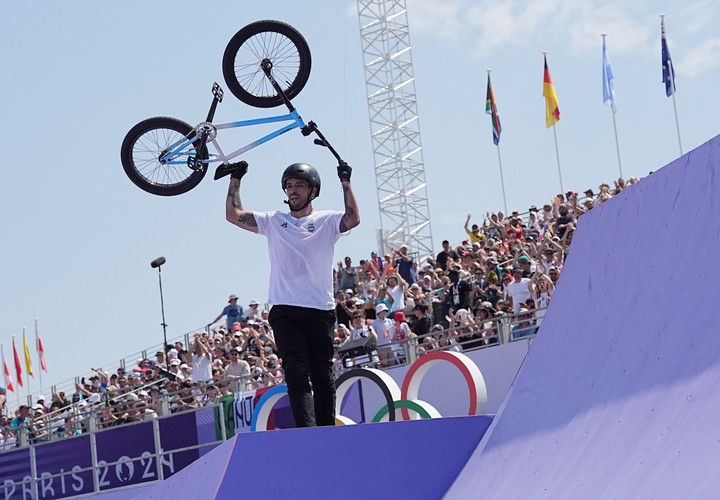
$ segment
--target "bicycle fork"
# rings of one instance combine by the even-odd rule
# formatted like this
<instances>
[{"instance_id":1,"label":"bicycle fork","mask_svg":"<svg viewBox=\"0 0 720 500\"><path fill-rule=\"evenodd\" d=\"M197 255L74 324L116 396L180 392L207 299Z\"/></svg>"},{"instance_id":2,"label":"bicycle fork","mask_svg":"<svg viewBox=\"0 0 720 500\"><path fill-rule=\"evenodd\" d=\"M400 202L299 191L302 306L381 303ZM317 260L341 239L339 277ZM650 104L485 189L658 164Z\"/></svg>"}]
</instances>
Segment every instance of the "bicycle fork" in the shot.
<instances>
[{"instance_id":1,"label":"bicycle fork","mask_svg":"<svg viewBox=\"0 0 720 500\"><path fill-rule=\"evenodd\" d=\"M302 135L306 137L313 133L314 133L319 137L314 140L314 144L326 147L333 155L339 163L344 163L344 162L339 154L330 144L312 120L308 124L301 128ZM295 111L295 109L290 100L272 75L272 63L268 58L261 60L261 68L273 87L291 113Z\"/></svg>"}]
</instances>

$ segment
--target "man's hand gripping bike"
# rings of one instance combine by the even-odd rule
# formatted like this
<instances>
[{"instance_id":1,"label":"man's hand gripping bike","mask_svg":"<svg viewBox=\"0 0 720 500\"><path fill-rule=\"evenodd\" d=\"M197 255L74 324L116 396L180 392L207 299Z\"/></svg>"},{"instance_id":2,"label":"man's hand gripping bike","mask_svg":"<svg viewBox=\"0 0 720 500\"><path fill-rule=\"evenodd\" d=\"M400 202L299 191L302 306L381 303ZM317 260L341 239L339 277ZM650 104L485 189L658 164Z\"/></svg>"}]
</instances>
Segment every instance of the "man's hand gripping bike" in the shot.
<instances>
[{"instance_id":1,"label":"man's hand gripping bike","mask_svg":"<svg viewBox=\"0 0 720 500\"><path fill-rule=\"evenodd\" d=\"M179 119L168 117L155 117L144 120L133 127L124 138L121 149L121 161L125 172L132 182L143 190L155 195L170 196L185 193L199 184L206 174L211 163L219 163L213 178L218 179L233 172L243 162L231 163L238 156L297 127L304 136L316 134L315 143L327 147L342 166L343 161L311 120L307 125L291 103L291 99L300 93L308 80L311 66L311 54L307 43L302 35L290 25L278 21L266 20L249 24L236 33L227 46L223 55L222 68L225 81L232 94L243 102L254 107L267 108L285 104L289 112L285 114L218 124L212 123L217 106L223 100L223 90L216 82L212 89L213 99L206 120L194 127ZM218 142L220 130L258 125L269 123L286 123L278 129L226 155ZM214 153L208 151L208 145L213 145Z\"/></svg>"}]
</instances>

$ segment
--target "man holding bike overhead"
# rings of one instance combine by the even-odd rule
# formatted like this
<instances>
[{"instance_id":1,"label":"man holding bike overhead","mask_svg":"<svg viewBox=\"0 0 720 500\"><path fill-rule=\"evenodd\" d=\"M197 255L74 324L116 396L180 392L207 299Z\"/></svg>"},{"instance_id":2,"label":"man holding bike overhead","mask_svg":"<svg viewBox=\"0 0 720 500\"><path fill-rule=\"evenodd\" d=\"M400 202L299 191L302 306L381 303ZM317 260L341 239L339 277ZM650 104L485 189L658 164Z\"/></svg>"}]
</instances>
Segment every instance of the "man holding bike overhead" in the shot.
<instances>
[{"instance_id":1,"label":"man holding bike overhead","mask_svg":"<svg viewBox=\"0 0 720 500\"><path fill-rule=\"evenodd\" d=\"M228 221L244 229L267 237L270 262L269 302L273 305L269 317L284 370L288 393L296 427L326 426L335 424L335 389L332 369L334 324L335 320L332 273L335 242L359 224L360 220L357 204L350 182L352 167L341 161L337 170L343 190L345 211L314 211L312 201L320 195L321 180L317 170L308 164L296 163L289 166L282 175L281 186L288 198L289 211L254 212L244 209L239 194L241 179L247 172L247 163L241 162L234 166L226 201L226 217Z\"/></svg>"}]
</instances>

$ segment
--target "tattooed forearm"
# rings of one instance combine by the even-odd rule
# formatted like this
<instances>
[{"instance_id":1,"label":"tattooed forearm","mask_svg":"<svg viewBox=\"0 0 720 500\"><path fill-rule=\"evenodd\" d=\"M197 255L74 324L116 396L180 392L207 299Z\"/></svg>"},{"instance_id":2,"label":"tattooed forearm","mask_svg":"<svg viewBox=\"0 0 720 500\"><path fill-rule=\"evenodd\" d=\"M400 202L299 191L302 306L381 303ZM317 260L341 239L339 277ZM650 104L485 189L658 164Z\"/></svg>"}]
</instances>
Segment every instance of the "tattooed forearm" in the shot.
<instances>
[{"instance_id":1,"label":"tattooed forearm","mask_svg":"<svg viewBox=\"0 0 720 500\"><path fill-rule=\"evenodd\" d=\"M340 231L345 232L355 227L359 224L359 216L357 208L357 203L349 182L342 182L343 192L345 207L345 212L340 222Z\"/></svg>"},{"instance_id":2,"label":"tattooed forearm","mask_svg":"<svg viewBox=\"0 0 720 500\"><path fill-rule=\"evenodd\" d=\"M257 227L257 223L254 216L252 212L244 212L238 216L238 222L244 225L250 227L255 228Z\"/></svg>"},{"instance_id":3,"label":"tattooed forearm","mask_svg":"<svg viewBox=\"0 0 720 500\"><path fill-rule=\"evenodd\" d=\"M232 182L229 187L228 194L228 199L234 209L239 210L243 210L242 202L241 202L239 194L239 189L240 185L238 181L238 183Z\"/></svg>"}]
</instances>

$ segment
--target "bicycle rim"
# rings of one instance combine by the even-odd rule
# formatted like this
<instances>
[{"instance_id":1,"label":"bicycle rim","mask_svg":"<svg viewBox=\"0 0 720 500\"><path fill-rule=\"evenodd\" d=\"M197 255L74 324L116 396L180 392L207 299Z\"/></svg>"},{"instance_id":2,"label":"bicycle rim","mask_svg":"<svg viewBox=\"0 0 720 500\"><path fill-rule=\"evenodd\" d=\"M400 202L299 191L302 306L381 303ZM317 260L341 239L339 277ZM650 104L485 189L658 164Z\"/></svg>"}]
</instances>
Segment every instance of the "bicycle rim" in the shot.
<instances>
[{"instance_id":1,"label":"bicycle rim","mask_svg":"<svg viewBox=\"0 0 720 500\"><path fill-rule=\"evenodd\" d=\"M178 149L183 143L187 143L187 135L192 133L192 127L182 121L169 118L160 117L141 122L129 132L123 145L122 152L123 165L126 173L135 184L142 189L153 194L168 196L184 193L197 185L205 175L207 167L197 171L187 165L188 158L197 155L194 144L186 144L182 149ZM163 154L177 149L175 154L164 162L159 161ZM207 159L207 153L205 149L199 159Z\"/></svg>"},{"instance_id":2,"label":"bicycle rim","mask_svg":"<svg viewBox=\"0 0 720 500\"><path fill-rule=\"evenodd\" d=\"M232 93L243 102L256 107L272 107L282 104L282 101L260 67L261 60L268 59L273 63L272 75L286 94L291 99L301 91L308 79L311 65L309 48L302 35L289 25L275 21L261 21L247 26L238 32L228 45L223 60L223 69L226 82Z\"/></svg>"}]
</instances>

